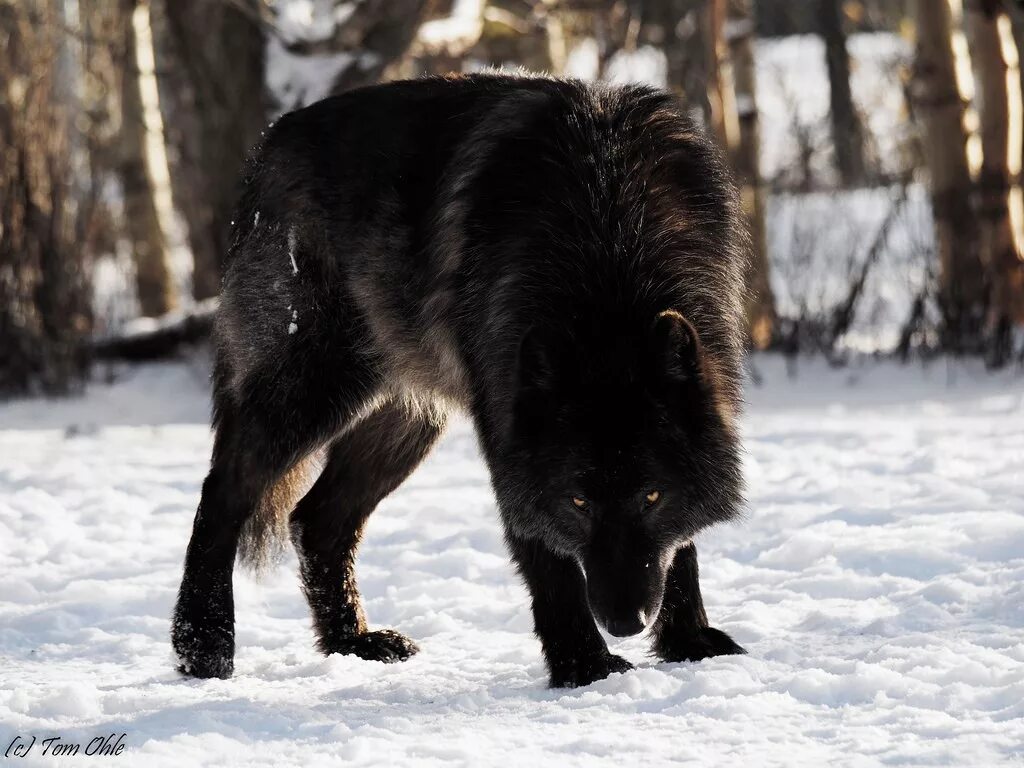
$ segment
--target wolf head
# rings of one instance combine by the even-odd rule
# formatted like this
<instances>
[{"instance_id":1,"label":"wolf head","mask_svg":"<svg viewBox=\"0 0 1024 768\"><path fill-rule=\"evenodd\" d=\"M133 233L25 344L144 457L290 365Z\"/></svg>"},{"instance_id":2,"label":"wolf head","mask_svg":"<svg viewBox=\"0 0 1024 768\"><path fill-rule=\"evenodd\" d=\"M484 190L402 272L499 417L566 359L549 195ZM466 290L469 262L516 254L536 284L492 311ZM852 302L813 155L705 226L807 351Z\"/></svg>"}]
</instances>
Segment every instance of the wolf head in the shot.
<instances>
[{"instance_id":1,"label":"wolf head","mask_svg":"<svg viewBox=\"0 0 1024 768\"><path fill-rule=\"evenodd\" d=\"M695 327L678 312L668 309L645 318L645 322L592 333L575 329L534 328L526 333L519 348L517 393L512 421L513 460L510 467L520 499L516 518L509 521L512 534L542 540L548 548L578 562L586 579L588 602L595 619L612 635L625 636L640 632L657 618L674 553L702 528L735 515L741 500L739 457L732 412L719 391L713 360L703 348Z\"/></svg>"}]
</instances>

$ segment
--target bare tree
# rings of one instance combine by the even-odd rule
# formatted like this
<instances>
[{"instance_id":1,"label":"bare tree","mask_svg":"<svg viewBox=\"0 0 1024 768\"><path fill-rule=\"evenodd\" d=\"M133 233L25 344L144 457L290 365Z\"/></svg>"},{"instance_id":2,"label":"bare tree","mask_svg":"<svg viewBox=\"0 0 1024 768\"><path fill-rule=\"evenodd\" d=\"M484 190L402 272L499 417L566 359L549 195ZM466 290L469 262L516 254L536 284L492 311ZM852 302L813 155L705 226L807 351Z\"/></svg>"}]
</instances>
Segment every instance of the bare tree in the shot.
<instances>
[{"instance_id":1,"label":"bare tree","mask_svg":"<svg viewBox=\"0 0 1024 768\"><path fill-rule=\"evenodd\" d=\"M702 28L706 61L704 67L707 74L707 95L709 128L725 152L733 152L739 140L739 130L731 49L726 36L726 25L729 11L727 0L709 0L702 10Z\"/></svg>"},{"instance_id":2,"label":"bare tree","mask_svg":"<svg viewBox=\"0 0 1024 768\"><path fill-rule=\"evenodd\" d=\"M957 86L952 45L952 14L947 0L914 0L912 6L917 29L916 57L911 91L915 113L922 125L922 138L925 161L931 177L931 193L939 267L939 299L944 328L944 345L958 352L977 344L984 324L986 295L984 276L978 254L979 232L971 202L972 186L966 153L966 136L963 124L964 106Z\"/></svg>"},{"instance_id":3,"label":"bare tree","mask_svg":"<svg viewBox=\"0 0 1024 768\"><path fill-rule=\"evenodd\" d=\"M850 60L843 20L842 0L820 0L819 12L821 35L825 45L827 68L830 86L830 112L836 165L843 186L852 186L863 181L865 175L863 130L859 115L853 101L850 80Z\"/></svg>"},{"instance_id":4,"label":"bare tree","mask_svg":"<svg viewBox=\"0 0 1024 768\"><path fill-rule=\"evenodd\" d=\"M660 0L642 4L642 41L662 48L667 64L666 78L668 88L712 134L724 151L729 151L739 141L731 67L731 59L725 32L728 10L728 0Z\"/></svg>"},{"instance_id":5,"label":"bare tree","mask_svg":"<svg viewBox=\"0 0 1024 768\"><path fill-rule=\"evenodd\" d=\"M135 16L136 9L145 4L147 0L120 0L119 7L123 38L124 69L122 73L120 151L118 169L124 197L124 218L125 230L131 245L136 272L137 294L142 315L151 317L165 314L177 305L168 263L167 240L161 225L156 203L154 182L147 158L147 129L141 92L139 45L133 17L148 19L148 14Z\"/></svg>"},{"instance_id":6,"label":"bare tree","mask_svg":"<svg viewBox=\"0 0 1024 768\"><path fill-rule=\"evenodd\" d=\"M81 210L73 201L71 177L73 124L69 107L74 86L61 79L69 74L62 65L67 40L61 35L66 23L58 4L41 0L0 0L0 156L4 157L0 167L0 392L25 392L37 387L54 394L67 391L85 371L84 341L91 327L90 295L86 257L76 238Z\"/></svg>"},{"instance_id":7,"label":"bare tree","mask_svg":"<svg viewBox=\"0 0 1024 768\"><path fill-rule=\"evenodd\" d=\"M1024 4L1020 4L1012 0L1007 0L1004 6L1009 14L1011 22L1011 32L1018 55L1018 71L1022 94L1024 94L1024 61ZM1024 155L1024 138L1022 138L1021 147Z\"/></svg>"},{"instance_id":8,"label":"bare tree","mask_svg":"<svg viewBox=\"0 0 1024 768\"><path fill-rule=\"evenodd\" d=\"M162 73L161 96L169 142L172 148L171 175L175 203L182 212L188 227L188 241L194 259L193 294L199 300L219 293L221 265L225 257L238 176L248 150L255 143L266 121L266 100L264 90L264 32L261 0L165 0L155 8L158 66Z\"/></svg>"},{"instance_id":9,"label":"bare tree","mask_svg":"<svg viewBox=\"0 0 1024 768\"><path fill-rule=\"evenodd\" d=\"M644 6L643 40L647 43L661 47L666 58L667 70L666 76L668 89L696 115L700 116L704 125L712 126L712 107L708 97L709 73L707 68L712 56L708 49L709 0L659 0Z\"/></svg>"},{"instance_id":10,"label":"bare tree","mask_svg":"<svg viewBox=\"0 0 1024 768\"><path fill-rule=\"evenodd\" d=\"M760 137L758 111L756 99L756 78L753 43L755 29L750 0L729 0L726 33L731 58L739 136L732 153L732 162L741 187L744 210L750 223L752 244L751 264L748 280L749 291L747 309L748 324L752 343L758 348L765 348L773 339L775 318L774 301L770 283L770 272L765 221L765 195L759 167L760 149Z\"/></svg>"},{"instance_id":11,"label":"bare tree","mask_svg":"<svg viewBox=\"0 0 1024 768\"><path fill-rule=\"evenodd\" d=\"M119 198L104 193L104 188L116 181L120 150L121 128L121 82L126 58L122 16L119 2L78 4L78 13L81 32L78 43L81 48L76 123L84 149L84 166L76 172L78 220L75 239L89 256L115 253L124 229ZM108 318L97 318L99 326Z\"/></svg>"},{"instance_id":12,"label":"bare tree","mask_svg":"<svg viewBox=\"0 0 1024 768\"><path fill-rule=\"evenodd\" d=\"M992 0L973 0L965 5L965 25L975 77L975 102L980 116L983 159L978 185L978 206L980 229L980 254L987 269L991 291L989 326L994 339L993 361L1002 364L1011 352L1010 331L1013 321L1024 321L1024 265L1017 251L1010 219L1009 124L1009 106L1007 86L1008 69L997 24L1000 16L1000 5Z\"/></svg>"}]
</instances>

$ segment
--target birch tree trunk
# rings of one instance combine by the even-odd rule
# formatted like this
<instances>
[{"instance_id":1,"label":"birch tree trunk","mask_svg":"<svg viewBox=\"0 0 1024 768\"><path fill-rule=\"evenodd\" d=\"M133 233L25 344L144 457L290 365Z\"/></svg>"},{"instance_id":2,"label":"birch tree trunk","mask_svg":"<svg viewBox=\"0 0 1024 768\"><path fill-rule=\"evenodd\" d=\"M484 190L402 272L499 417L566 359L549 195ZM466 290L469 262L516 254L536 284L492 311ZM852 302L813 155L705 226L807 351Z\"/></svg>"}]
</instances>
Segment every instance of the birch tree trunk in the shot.
<instances>
[{"instance_id":1,"label":"birch tree trunk","mask_svg":"<svg viewBox=\"0 0 1024 768\"><path fill-rule=\"evenodd\" d=\"M993 362L1003 364L1011 352L1009 340L1011 325L1024 319L1024 266L1016 247L1010 217L1010 173L1009 169L1010 133L1008 86L1009 67L1004 56L998 24L1000 13L997 3L974 0L965 5L965 26L975 78L975 102L980 117L983 160L978 185L978 207L980 230L980 254L987 271L991 290L988 326L993 339ZM1019 152L1020 134L1013 137ZM1015 85L1019 88L1019 76Z\"/></svg>"},{"instance_id":2,"label":"birch tree trunk","mask_svg":"<svg viewBox=\"0 0 1024 768\"><path fill-rule=\"evenodd\" d=\"M147 160L147 131L141 94L138 42L132 18L139 4L138 0L120 0L120 20L123 28L125 65L122 72L120 150L118 170L124 197L125 231L129 239L136 271L136 286L141 315L151 317L163 315L176 306L175 293L169 268L167 242L161 226L155 199L155 188Z\"/></svg>"},{"instance_id":3,"label":"birch tree trunk","mask_svg":"<svg viewBox=\"0 0 1024 768\"><path fill-rule=\"evenodd\" d=\"M710 131L717 139L724 152L733 153L739 141L739 135L733 67L730 47L726 38L726 25L728 14L728 0L708 0L703 10L702 26L704 34L704 48L706 57L708 116Z\"/></svg>"},{"instance_id":4,"label":"birch tree trunk","mask_svg":"<svg viewBox=\"0 0 1024 768\"><path fill-rule=\"evenodd\" d=\"M1007 7L1009 11L1011 22L1011 30L1018 56L1018 70L1020 89L1022 94L1024 94L1024 5L1016 5L1008 2ZM1022 154L1024 154L1024 131L1022 131L1021 148Z\"/></svg>"},{"instance_id":5,"label":"birch tree trunk","mask_svg":"<svg viewBox=\"0 0 1024 768\"><path fill-rule=\"evenodd\" d=\"M952 15L947 0L913 0L912 8L917 29L916 57L911 92L915 112L922 125L922 140L925 159L931 178L931 195L939 269L939 303L943 318L943 344L954 353L977 348L984 323L986 296L984 274L978 255L978 226L971 203L972 186L966 153L966 135L963 124L963 105L956 81L951 37Z\"/></svg>"}]
</instances>

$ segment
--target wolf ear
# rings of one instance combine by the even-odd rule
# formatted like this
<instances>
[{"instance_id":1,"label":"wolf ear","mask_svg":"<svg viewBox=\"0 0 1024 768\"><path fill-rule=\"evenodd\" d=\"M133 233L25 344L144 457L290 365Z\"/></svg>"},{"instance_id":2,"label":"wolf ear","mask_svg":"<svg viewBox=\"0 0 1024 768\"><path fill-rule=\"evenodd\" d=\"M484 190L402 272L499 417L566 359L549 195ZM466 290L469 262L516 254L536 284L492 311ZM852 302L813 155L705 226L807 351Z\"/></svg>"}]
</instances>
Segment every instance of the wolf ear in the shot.
<instances>
[{"instance_id":1,"label":"wolf ear","mask_svg":"<svg viewBox=\"0 0 1024 768\"><path fill-rule=\"evenodd\" d=\"M557 373L556 364L558 357L558 342L552 334L534 325L524 336L520 344L518 360L518 383L521 390L530 391L547 391L554 387Z\"/></svg>"},{"instance_id":2,"label":"wolf ear","mask_svg":"<svg viewBox=\"0 0 1024 768\"><path fill-rule=\"evenodd\" d=\"M656 316L652 332L657 366L666 378L677 383L691 382L696 383L700 377L702 352L698 334L690 322L680 313L674 310L665 310Z\"/></svg>"}]
</instances>

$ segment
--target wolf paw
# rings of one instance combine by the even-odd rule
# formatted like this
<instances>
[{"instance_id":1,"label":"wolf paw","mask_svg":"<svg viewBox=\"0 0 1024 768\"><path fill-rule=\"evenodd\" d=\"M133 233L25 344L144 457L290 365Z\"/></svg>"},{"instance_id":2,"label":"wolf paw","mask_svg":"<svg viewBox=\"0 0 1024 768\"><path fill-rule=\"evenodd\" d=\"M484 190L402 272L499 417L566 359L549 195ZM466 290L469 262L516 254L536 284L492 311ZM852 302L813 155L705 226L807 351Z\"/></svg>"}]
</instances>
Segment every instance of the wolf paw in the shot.
<instances>
[{"instance_id":1,"label":"wolf paw","mask_svg":"<svg viewBox=\"0 0 1024 768\"><path fill-rule=\"evenodd\" d=\"M329 646L323 649L326 654L354 655L362 659L387 663L393 663L407 660L419 651L418 645L409 638L394 630L385 629L352 635L332 641Z\"/></svg>"},{"instance_id":2,"label":"wolf paw","mask_svg":"<svg viewBox=\"0 0 1024 768\"><path fill-rule=\"evenodd\" d=\"M601 654L585 656L557 662L549 662L550 674L550 688L572 688L584 686L608 677L612 673L626 672L634 668L632 664L620 656L605 651Z\"/></svg>"},{"instance_id":3,"label":"wolf paw","mask_svg":"<svg viewBox=\"0 0 1024 768\"><path fill-rule=\"evenodd\" d=\"M212 678L227 679L233 675L234 636L231 632L204 630L195 630L192 625L186 622L175 622L172 632L172 645L178 659L177 672L187 676L204 679Z\"/></svg>"},{"instance_id":4,"label":"wolf paw","mask_svg":"<svg viewBox=\"0 0 1024 768\"><path fill-rule=\"evenodd\" d=\"M711 627L707 627L699 630L696 636L692 636L657 645L655 651L662 660L669 662L696 661L717 656L746 654L746 650L734 641L729 635L722 631Z\"/></svg>"}]
</instances>

